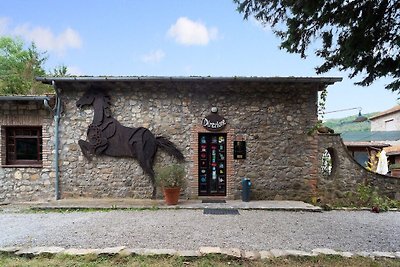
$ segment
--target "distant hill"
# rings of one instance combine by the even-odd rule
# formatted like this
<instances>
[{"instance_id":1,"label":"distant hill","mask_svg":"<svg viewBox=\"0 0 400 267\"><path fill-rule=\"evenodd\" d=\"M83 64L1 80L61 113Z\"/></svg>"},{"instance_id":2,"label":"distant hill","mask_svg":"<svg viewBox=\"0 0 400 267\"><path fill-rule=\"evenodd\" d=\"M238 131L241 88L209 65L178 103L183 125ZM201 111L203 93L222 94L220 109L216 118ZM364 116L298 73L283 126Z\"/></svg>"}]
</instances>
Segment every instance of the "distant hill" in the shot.
<instances>
[{"instance_id":1,"label":"distant hill","mask_svg":"<svg viewBox=\"0 0 400 267\"><path fill-rule=\"evenodd\" d=\"M350 116L338 119L330 119L324 122L323 124L328 127L333 129L336 132L334 133L351 132L366 131L370 131L371 127L370 125L370 121L360 122L356 123L352 121L357 118L357 115L353 115L355 116ZM376 112L372 113L364 114L362 115L365 116L369 118L373 116L378 114L380 112Z\"/></svg>"}]
</instances>

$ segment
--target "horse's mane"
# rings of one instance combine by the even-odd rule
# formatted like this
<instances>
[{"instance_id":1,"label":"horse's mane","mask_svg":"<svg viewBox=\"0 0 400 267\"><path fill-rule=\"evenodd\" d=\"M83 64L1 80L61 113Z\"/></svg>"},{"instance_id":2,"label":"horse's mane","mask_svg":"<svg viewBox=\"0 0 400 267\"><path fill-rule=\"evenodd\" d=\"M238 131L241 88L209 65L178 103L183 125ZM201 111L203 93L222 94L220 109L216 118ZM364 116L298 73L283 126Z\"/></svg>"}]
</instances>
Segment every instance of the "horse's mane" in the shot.
<instances>
[{"instance_id":1,"label":"horse's mane","mask_svg":"<svg viewBox=\"0 0 400 267\"><path fill-rule=\"evenodd\" d=\"M109 95L107 90L101 87L97 87L93 86L89 89L89 93L94 95L95 96L99 96L103 97L103 106L104 114L106 117L110 117L111 116L111 112L110 108L111 104L111 98Z\"/></svg>"}]
</instances>

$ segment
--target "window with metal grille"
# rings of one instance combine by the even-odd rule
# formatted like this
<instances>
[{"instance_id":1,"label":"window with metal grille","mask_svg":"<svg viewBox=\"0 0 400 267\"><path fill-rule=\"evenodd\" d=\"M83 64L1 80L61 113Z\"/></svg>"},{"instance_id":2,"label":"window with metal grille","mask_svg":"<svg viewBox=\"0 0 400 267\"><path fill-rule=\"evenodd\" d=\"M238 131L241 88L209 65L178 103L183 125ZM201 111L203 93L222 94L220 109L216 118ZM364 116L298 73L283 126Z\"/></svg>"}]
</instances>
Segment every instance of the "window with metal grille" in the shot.
<instances>
[{"instance_id":1,"label":"window with metal grille","mask_svg":"<svg viewBox=\"0 0 400 267\"><path fill-rule=\"evenodd\" d=\"M34 127L20 126L16 127L6 127L6 165L19 165L36 166L42 164L42 127Z\"/></svg>"}]
</instances>

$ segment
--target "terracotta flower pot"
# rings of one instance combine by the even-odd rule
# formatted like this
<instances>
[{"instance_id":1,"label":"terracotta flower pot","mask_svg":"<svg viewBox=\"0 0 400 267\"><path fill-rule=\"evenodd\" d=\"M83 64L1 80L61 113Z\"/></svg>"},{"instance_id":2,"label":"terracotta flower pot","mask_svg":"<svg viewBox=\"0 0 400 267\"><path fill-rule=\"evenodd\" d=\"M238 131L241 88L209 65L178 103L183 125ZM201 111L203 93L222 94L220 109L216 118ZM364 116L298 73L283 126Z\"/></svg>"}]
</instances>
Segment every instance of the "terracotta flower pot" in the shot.
<instances>
[{"instance_id":1,"label":"terracotta flower pot","mask_svg":"<svg viewBox=\"0 0 400 267\"><path fill-rule=\"evenodd\" d=\"M175 205L178 203L180 194L180 187L176 187L172 188L165 188L163 189L164 197L165 201L167 205Z\"/></svg>"}]
</instances>

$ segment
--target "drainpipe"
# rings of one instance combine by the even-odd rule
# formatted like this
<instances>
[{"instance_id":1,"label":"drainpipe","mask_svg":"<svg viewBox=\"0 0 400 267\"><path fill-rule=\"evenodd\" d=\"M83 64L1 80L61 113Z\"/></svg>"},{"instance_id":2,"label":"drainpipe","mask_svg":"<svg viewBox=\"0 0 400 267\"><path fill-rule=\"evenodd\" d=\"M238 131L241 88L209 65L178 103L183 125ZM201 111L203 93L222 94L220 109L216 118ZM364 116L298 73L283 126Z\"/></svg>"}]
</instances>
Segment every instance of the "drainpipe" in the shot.
<instances>
[{"instance_id":1,"label":"drainpipe","mask_svg":"<svg viewBox=\"0 0 400 267\"><path fill-rule=\"evenodd\" d=\"M56 94L56 108L54 117L55 129L54 141L55 151L54 159L55 177L55 199L58 200L60 199L59 180L59 130L59 126L61 107L61 100L54 80L53 79L52 84L52 85Z\"/></svg>"}]
</instances>

